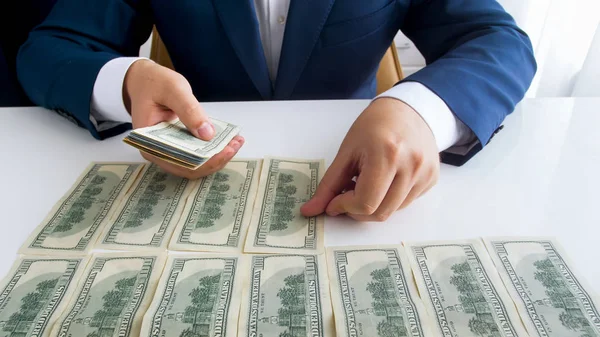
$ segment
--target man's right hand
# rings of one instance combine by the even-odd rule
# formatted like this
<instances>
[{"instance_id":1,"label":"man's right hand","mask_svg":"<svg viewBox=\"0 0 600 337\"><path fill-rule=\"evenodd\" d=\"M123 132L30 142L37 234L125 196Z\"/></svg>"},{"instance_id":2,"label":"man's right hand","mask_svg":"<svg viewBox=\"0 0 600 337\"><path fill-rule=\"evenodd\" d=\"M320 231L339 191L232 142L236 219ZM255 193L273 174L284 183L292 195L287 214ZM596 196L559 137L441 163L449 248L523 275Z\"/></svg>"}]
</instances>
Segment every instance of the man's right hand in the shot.
<instances>
[{"instance_id":1,"label":"man's right hand","mask_svg":"<svg viewBox=\"0 0 600 337\"><path fill-rule=\"evenodd\" d=\"M123 96L125 105L132 117L133 129L154 125L160 122L172 120L178 118L192 134L200 139L207 141L213 138L215 131L201 105L196 99L188 82L183 76L174 71L148 60L138 60L131 65L126 74L123 87ZM196 170L187 169L167 162L141 151L142 156L168 172L184 178L195 179L211 174L223 168L233 157L244 143L244 138L236 135L221 152L213 157Z\"/></svg>"}]
</instances>

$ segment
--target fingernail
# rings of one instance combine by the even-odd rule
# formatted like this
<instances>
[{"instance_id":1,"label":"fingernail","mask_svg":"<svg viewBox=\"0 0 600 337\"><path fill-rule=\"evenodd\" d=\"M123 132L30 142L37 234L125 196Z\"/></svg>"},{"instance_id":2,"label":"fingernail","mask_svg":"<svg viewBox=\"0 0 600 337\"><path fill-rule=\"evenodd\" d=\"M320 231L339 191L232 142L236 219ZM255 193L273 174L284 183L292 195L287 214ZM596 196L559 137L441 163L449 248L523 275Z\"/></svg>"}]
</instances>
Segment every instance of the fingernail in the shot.
<instances>
[{"instance_id":1,"label":"fingernail","mask_svg":"<svg viewBox=\"0 0 600 337\"><path fill-rule=\"evenodd\" d=\"M214 133L214 130L212 126L209 122L203 122L197 131L199 137L205 139L211 139Z\"/></svg>"},{"instance_id":2,"label":"fingernail","mask_svg":"<svg viewBox=\"0 0 600 337\"><path fill-rule=\"evenodd\" d=\"M236 141L234 141L229 145L236 151L238 151L239 150L241 146L240 142Z\"/></svg>"}]
</instances>

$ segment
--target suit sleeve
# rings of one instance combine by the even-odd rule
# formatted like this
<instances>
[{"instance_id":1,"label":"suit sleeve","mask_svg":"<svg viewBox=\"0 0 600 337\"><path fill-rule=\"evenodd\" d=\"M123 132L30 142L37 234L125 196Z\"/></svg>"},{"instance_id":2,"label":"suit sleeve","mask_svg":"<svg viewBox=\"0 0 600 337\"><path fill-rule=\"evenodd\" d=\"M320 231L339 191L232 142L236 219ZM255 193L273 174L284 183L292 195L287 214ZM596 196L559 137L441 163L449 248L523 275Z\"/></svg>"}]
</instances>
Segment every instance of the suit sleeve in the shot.
<instances>
[{"instance_id":1,"label":"suit sleeve","mask_svg":"<svg viewBox=\"0 0 600 337\"><path fill-rule=\"evenodd\" d=\"M149 38L152 27L152 17L149 5L145 0L59 0L43 23L35 28L19 51L17 58L17 69L19 81L29 97L35 104L54 110L78 125L87 129L96 139L104 139L120 133L130 128L130 123L117 124L109 122L105 126L90 116L90 104L95 81L101 68L112 59L123 56L137 56L141 45Z\"/></svg>"},{"instance_id":2,"label":"suit sleeve","mask_svg":"<svg viewBox=\"0 0 600 337\"><path fill-rule=\"evenodd\" d=\"M413 0L401 30L408 38L412 40L426 59L427 66L403 80L419 82L431 90L441 98L451 110L476 136L480 144L479 149L487 144L492 136L497 132L505 117L513 111L517 103L522 100L532 80L537 68L531 43L526 33L519 28L511 17L496 0L465 0L461 1L439 0Z\"/></svg>"}]
</instances>

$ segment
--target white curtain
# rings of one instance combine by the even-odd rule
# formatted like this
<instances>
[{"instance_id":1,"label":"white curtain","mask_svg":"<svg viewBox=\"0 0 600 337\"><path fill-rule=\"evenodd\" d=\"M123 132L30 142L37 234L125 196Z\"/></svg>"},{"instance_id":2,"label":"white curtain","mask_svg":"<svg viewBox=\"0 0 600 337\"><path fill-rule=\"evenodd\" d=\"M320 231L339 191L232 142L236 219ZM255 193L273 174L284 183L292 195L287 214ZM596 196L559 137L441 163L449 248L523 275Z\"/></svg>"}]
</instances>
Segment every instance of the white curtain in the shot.
<instances>
[{"instance_id":1,"label":"white curtain","mask_svg":"<svg viewBox=\"0 0 600 337\"><path fill-rule=\"evenodd\" d=\"M600 23L596 30L594 39L593 39L589 50L580 72L578 73L576 78L572 96L577 97L600 97Z\"/></svg>"},{"instance_id":2,"label":"white curtain","mask_svg":"<svg viewBox=\"0 0 600 337\"><path fill-rule=\"evenodd\" d=\"M550 0L540 37L535 48L536 57L538 64L538 72L528 93L528 97L560 97L571 96L576 80L582 69L590 50L596 29L600 21L600 0ZM539 4L543 0L528 0L532 3Z\"/></svg>"}]
</instances>

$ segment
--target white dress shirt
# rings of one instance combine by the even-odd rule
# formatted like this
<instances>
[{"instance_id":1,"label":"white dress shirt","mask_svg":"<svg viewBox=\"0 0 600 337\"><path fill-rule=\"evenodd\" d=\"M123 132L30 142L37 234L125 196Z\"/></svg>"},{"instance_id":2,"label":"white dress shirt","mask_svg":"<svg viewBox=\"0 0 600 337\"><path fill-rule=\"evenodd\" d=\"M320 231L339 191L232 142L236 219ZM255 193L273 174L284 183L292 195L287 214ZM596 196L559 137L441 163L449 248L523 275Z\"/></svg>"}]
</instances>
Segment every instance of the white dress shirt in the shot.
<instances>
[{"instance_id":1,"label":"white dress shirt","mask_svg":"<svg viewBox=\"0 0 600 337\"><path fill-rule=\"evenodd\" d=\"M375 98L388 97L400 100L413 108L426 122L434 135L439 151L444 151L456 145L463 145L474 138L472 131L455 116L441 98L420 83L414 82L405 82L397 85ZM119 122L131 122L131 117L123 104L122 89L125 75L131 65L137 60L147 58L137 57L122 57L111 60L101 68L94 85L91 102L91 120L96 126L98 121L104 121L102 125L113 126ZM254 0L261 40L267 65L272 83L275 83L283 40L290 0Z\"/></svg>"}]
</instances>

